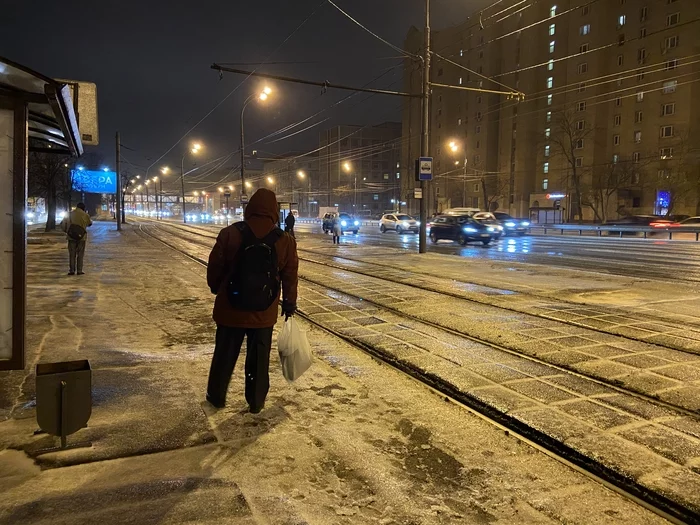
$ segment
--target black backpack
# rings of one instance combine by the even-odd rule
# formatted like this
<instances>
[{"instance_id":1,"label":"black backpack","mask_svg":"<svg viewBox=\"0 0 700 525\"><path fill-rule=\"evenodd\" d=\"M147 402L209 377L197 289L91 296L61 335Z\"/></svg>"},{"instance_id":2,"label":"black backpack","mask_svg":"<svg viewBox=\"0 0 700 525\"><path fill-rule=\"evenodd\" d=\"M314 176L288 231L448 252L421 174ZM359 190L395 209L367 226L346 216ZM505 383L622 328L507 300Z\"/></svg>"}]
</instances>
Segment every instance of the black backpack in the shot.
<instances>
[{"instance_id":1,"label":"black backpack","mask_svg":"<svg viewBox=\"0 0 700 525\"><path fill-rule=\"evenodd\" d=\"M241 233L243 239L236 258L235 267L227 285L227 293L230 305L237 309L247 311L265 311L273 304L279 295L280 283L277 254L275 248L275 243L284 234L279 228L275 228L262 239L256 238L249 226L244 222L239 222L234 225Z\"/></svg>"}]
</instances>

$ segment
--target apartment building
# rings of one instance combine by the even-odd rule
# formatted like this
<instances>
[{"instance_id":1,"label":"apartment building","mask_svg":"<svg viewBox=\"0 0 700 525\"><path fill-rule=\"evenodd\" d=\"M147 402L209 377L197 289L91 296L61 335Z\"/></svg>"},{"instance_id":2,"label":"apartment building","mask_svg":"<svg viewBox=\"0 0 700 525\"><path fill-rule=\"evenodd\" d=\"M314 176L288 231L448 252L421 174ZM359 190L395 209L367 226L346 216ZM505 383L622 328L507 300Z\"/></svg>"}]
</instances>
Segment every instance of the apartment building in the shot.
<instances>
[{"instance_id":1,"label":"apartment building","mask_svg":"<svg viewBox=\"0 0 700 525\"><path fill-rule=\"evenodd\" d=\"M341 211L364 217L376 216L387 210L397 209L401 205L400 192L403 175L400 168L401 151L401 122L385 122L374 126L341 125L331 128L321 133L319 139L319 158L320 186L325 195L323 206L338 206Z\"/></svg>"},{"instance_id":2,"label":"apartment building","mask_svg":"<svg viewBox=\"0 0 700 525\"><path fill-rule=\"evenodd\" d=\"M700 27L700 2L692 0L623 0L523 2L513 0L470 18L458 26L434 33L432 46L438 56L434 56L430 77L434 83L480 89L524 92L524 101L499 94L434 87L431 100L430 145L436 179L427 198L430 212L450 206L463 205L502 210L538 221L567 220L607 220L621 215L647 213L698 214L700 99L700 39L695 34ZM403 116L404 145L402 163L409 166L419 150L420 102L407 102ZM420 75L414 63L406 62L405 89L420 92ZM406 38L406 48L419 53L423 35L413 27ZM412 180L406 180L405 193L411 192Z\"/></svg>"}]
</instances>

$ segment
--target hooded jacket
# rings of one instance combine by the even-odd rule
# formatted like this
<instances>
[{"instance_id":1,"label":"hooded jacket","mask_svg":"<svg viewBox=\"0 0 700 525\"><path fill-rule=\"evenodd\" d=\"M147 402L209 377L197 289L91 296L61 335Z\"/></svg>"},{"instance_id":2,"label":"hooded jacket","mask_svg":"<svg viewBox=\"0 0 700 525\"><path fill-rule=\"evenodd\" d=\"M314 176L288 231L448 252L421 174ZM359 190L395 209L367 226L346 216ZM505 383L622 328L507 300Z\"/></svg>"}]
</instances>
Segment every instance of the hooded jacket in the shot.
<instances>
[{"instance_id":1,"label":"hooded jacket","mask_svg":"<svg viewBox=\"0 0 700 525\"><path fill-rule=\"evenodd\" d=\"M267 328L275 325L278 315L279 296L267 310L260 312L243 311L233 308L228 301L227 292L227 285L230 276L234 270L238 251L242 243L242 234L234 224L221 230L210 254L207 272L207 281L212 293L217 294L212 317L218 325L241 328ZM244 221L256 237L261 239L277 227L279 211L275 195L272 191L262 188L252 196L244 214ZM275 243L279 272L282 283L281 289L285 303L296 306L298 278L298 259L295 239L285 232Z\"/></svg>"}]
</instances>

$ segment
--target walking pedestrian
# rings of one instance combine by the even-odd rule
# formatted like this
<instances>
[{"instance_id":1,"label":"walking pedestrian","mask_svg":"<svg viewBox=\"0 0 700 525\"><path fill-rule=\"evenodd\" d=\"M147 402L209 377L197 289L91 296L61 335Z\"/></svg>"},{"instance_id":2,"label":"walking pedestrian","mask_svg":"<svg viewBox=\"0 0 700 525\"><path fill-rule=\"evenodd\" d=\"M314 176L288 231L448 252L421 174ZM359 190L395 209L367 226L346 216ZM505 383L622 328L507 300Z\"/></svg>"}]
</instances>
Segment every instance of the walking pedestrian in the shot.
<instances>
[{"instance_id":1,"label":"walking pedestrian","mask_svg":"<svg viewBox=\"0 0 700 525\"><path fill-rule=\"evenodd\" d=\"M295 222L295 218L292 212L290 210L290 212L285 219L285 231L295 238L294 230Z\"/></svg>"},{"instance_id":2,"label":"walking pedestrian","mask_svg":"<svg viewBox=\"0 0 700 525\"><path fill-rule=\"evenodd\" d=\"M84 203L81 202L77 204L76 208L64 217L60 225L61 230L66 233L68 241L69 263L69 270L68 275L75 275L77 269L77 275L84 275L83 266L87 235L87 228L93 225L90 216L85 212L86 208Z\"/></svg>"},{"instance_id":3,"label":"walking pedestrian","mask_svg":"<svg viewBox=\"0 0 700 525\"><path fill-rule=\"evenodd\" d=\"M217 327L214 353L210 368L206 398L209 403L218 409L225 406L228 387L244 338L248 339L245 364L245 398L252 414L262 411L269 388L269 358L272 341L273 328L276 322L281 288L282 298L282 312L288 319L296 310L298 275L298 260L295 238L276 227L279 218L276 197L272 191L263 188L258 190L252 197L244 212L244 220L221 230L209 257L207 281L212 293L217 294L212 315Z\"/></svg>"},{"instance_id":4,"label":"walking pedestrian","mask_svg":"<svg viewBox=\"0 0 700 525\"><path fill-rule=\"evenodd\" d=\"M332 224L333 244L340 244L340 239L342 234L342 230L341 221L339 214L335 214Z\"/></svg>"}]
</instances>

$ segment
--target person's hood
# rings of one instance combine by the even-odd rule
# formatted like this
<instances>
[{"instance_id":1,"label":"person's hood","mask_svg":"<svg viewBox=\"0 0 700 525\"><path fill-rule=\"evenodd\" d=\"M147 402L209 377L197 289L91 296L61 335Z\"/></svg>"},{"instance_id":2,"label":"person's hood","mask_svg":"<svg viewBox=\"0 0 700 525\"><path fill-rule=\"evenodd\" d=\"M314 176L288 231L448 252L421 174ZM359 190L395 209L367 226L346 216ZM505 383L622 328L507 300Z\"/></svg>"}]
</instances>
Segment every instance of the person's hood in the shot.
<instances>
[{"instance_id":1,"label":"person's hood","mask_svg":"<svg viewBox=\"0 0 700 525\"><path fill-rule=\"evenodd\" d=\"M275 193L265 188L261 188L254 193L245 209L244 218L246 221L252 218L265 218L270 220L274 224L278 223L279 211Z\"/></svg>"}]
</instances>

